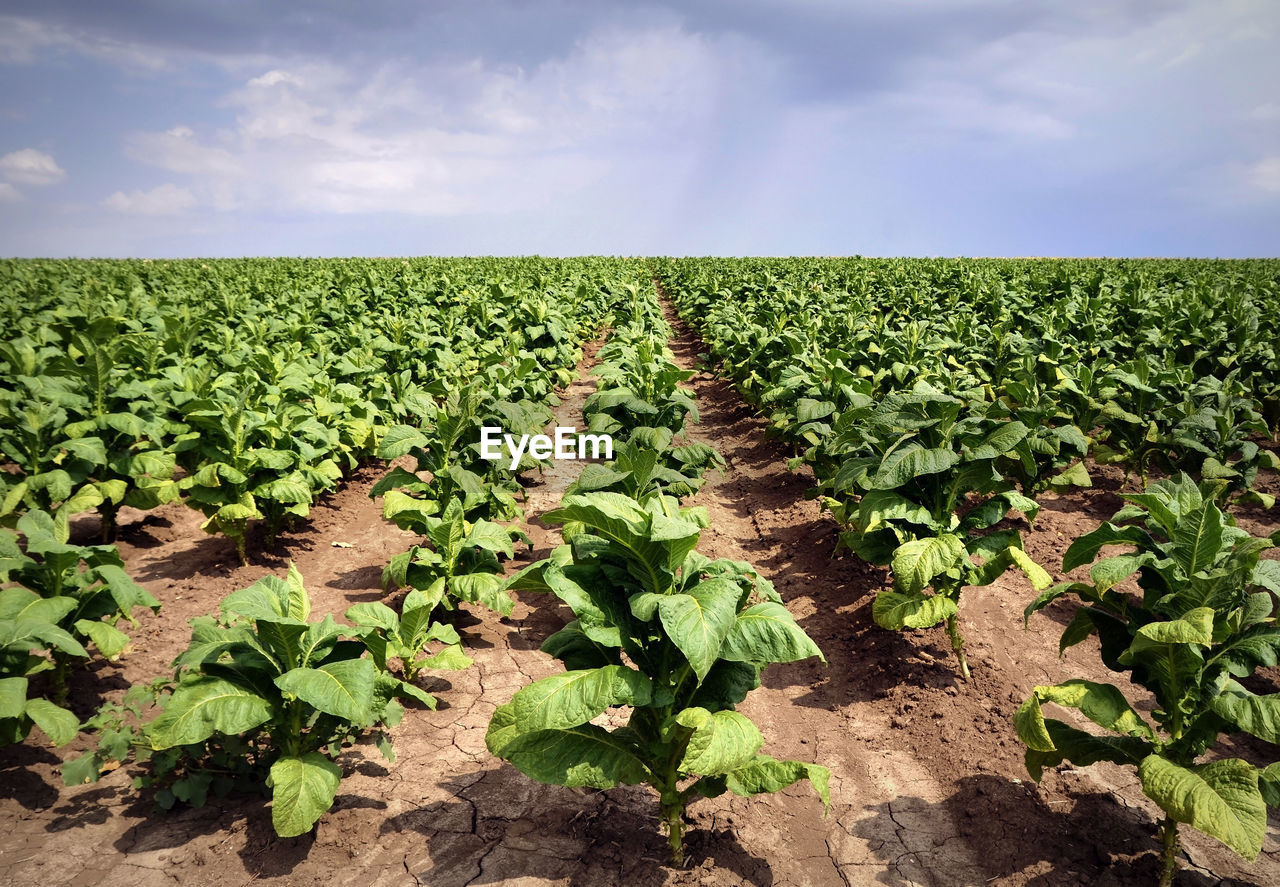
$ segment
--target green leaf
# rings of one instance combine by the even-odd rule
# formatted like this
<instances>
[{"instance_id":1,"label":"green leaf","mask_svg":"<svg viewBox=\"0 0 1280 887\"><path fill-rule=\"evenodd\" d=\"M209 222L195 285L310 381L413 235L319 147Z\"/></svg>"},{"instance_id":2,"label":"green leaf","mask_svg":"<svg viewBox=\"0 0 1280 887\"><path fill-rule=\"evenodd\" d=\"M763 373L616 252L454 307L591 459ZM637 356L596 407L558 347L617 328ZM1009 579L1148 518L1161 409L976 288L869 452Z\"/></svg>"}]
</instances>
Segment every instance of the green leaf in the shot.
<instances>
[{"instance_id":1,"label":"green leaf","mask_svg":"<svg viewBox=\"0 0 1280 887\"><path fill-rule=\"evenodd\" d=\"M1271 807L1280 808L1280 762L1276 762L1259 771L1259 789L1264 798L1266 804Z\"/></svg>"},{"instance_id":2,"label":"green leaf","mask_svg":"<svg viewBox=\"0 0 1280 887\"><path fill-rule=\"evenodd\" d=\"M364 725L369 719L369 707L372 702L377 670L373 662L367 659L351 659L328 663L317 668L295 668L275 678L276 686L319 710L358 725Z\"/></svg>"},{"instance_id":3,"label":"green leaf","mask_svg":"<svg viewBox=\"0 0 1280 887\"><path fill-rule=\"evenodd\" d=\"M764 741L758 728L745 716L735 711L720 711L713 713L703 708L686 708L674 717L677 723L694 731L688 741L685 754L679 768L682 773L701 775L722 775L752 762Z\"/></svg>"},{"instance_id":4,"label":"green leaf","mask_svg":"<svg viewBox=\"0 0 1280 887\"><path fill-rule=\"evenodd\" d=\"M270 719L273 708L270 701L235 683L220 677L204 675L190 682L182 684L176 689L161 713L146 729L153 750L159 750L200 742L215 734L236 735L246 732Z\"/></svg>"},{"instance_id":5,"label":"green leaf","mask_svg":"<svg viewBox=\"0 0 1280 887\"><path fill-rule=\"evenodd\" d=\"M620 785L631 785L649 781L651 773L638 754L638 749L623 737L609 732L598 726L584 723L573 727L520 734L495 752L528 776L540 782L571 787L607 789Z\"/></svg>"},{"instance_id":6,"label":"green leaf","mask_svg":"<svg viewBox=\"0 0 1280 887\"><path fill-rule=\"evenodd\" d=\"M126 634L108 623L102 621L81 619L76 621L74 625L78 632L89 637L95 644L102 655L110 661L116 661L128 645L130 639Z\"/></svg>"},{"instance_id":7,"label":"green leaf","mask_svg":"<svg viewBox=\"0 0 1280 887\"><path fill-rule=\"evenodd\" d=\"M0 619L16 622L28 621L58 624L66 616L77 608L78 604L75 598L68 596L42 597L37 593L26 588L14 587L0 591Z\"/></svg>"},{"instance_id":8,"label":"green leaf","mask_svg":"<svg viewBox=\"0 0 1280 887\"><path fill-rule=\"evenodd\" d=\"M738 614L720 650L720 657L728 661L766 663L795 661L815 656L825 662L823 655L814 642L795 621L793 616L780 604L768 601L754 605Z\"/></svg>"},{"instance_id":9,"label":"green leaf","mask_svg":"<svg viewBox=\"0 0 1280 887\"><path fill-rule=\"evenodd\" d=\"M754 761L727 774L726 785L729 790L742 797L748 797L758 794L775 792L787 787L802 779L808 779L826 808L830 808L829 782L830 772L824 766L794 761L780 761L765 755L759 755Z\"/></svg>"},{"instance_id":10,"label":"green leaf","mask_svg":"<svg viewBox=\"0 0 1280 887\"><path fill-rule=\"evenodd\" d=\"M877 595L873 604L873 617L878 626L892 630L907 628L929 628L958 613L958 607L955 601L942 595L904 594L894 591L882 590Z\"/></svg>"},{"instance_id":11,"label":"green leaf","mask_svg":"<svg viewBox=\"0 0 1280 887\"><path fill-rule=\"evenodd\" d=\"M934 577L963 562L966 558L965 548L959 538L951 534L944 534L939 536L912 540L900 546L894 553L892 567L895 590L912 594L918 593L930 585Z\"/></svg>"},{"instance_id":12,"label":"green leaf","mask_svg":"<svg viewBox=\"0 0 1280 887\"><path fill-rule=\"evenodd\" d=\"M1012 546L1007 550L1012 560L1026 575L1034 590L1041 591L1048 588L1052 582L1052 578L1047 571L1033 560L1020 548Z\"/></svg>"},{"instance_id":13,"label":"green leaf","mask_svg":"<svg viewBox=\"0 0 1280 887\"><path fill-rule=\"evenodd\" d=\"M968 458L974 460L994 459L1012 450L1027 437L1029 430L1023 423L1015 420L1006 422L992 432L978 445L970 449L968 453Z\"/></svg>"},{"instance_id":14,"label":"green leaf","mask_svg":"<svg viewBox=\"0 0 1280 887\"><path fill-rule=\"evenodd\" d=\"M6 677L0 679L0 719L7 719L18 718L22 716L26 702L29 681L24 677Z\"/></svg>"},{"instance_id":15,"label":"green leaf","mask_svg":"<svg viewBox=\"0 0 1280 887\"><path fill-rule=\"evenodd\" d=\"M379 628L389 633L395 632L399 624L399 617L393 609L380 602L366 602L353 605L345 611L344 618L358 627L371 628Z\"/></svg>"},{"instance_id":16,"label":"green leaf","mask_svg":"<svg viewBox=\"0 0 1280 887\"><path fill-rule=\"evenodd\" d=\"M1056 491L1063 491L1073 487L1088 488L1092 486L1091 477L1084 462L1077 462L1067 469L1052 477L1048 481L1049 487Z\"/></svg>"},{"instance_id":17,"label":"green leaf","mask_svg":"<svg viewBox=\"0 0 1280 887\"><path fill-rule=\"evenodd\" d=\"M583 724L615 705L647 705L651 697L651 684L649 678L637 671L623 666L611 665L595 669L569 671L539 680L517 692L510 703L520 733L563 729Z\"/></svg>"},{"instance_id":18,"label":"green leaf","mask_svg":"<svg viewBox=\"0 0 1280 887\"><path fill-rule=\"evenodd\" d=\"M1223 691L1210 700L1210 708L1222 718L1239 729L1273 744L1280 744L1280 694L1256 695L1235 684L1233 691Z\"/></svg>"},{"instance_id":19,"label":"green leaf","mask_svg":"<svg viewBox=\"0 0 1280 887\"><path fill-rule=\"evenodd\" d=\"M1186 823L1223 843L1250 862L1258 857L1266 831L1266 806L1259 788L1258 771L1253 765L1238 759L1222 759L1207 764L1184 767L1152 753L1140 763L1139 774L1144 791L1171 818L1178 822Z\"/></svg>"},{"instance_id":20,"label":"green leaf","mask_svg":"<svg viewBox=\"0 0 1280 887\"><path fill-rule=\"evenodd\" d=\"M1210 501L1202 508L1183 515L1173 529L1170 538L1172 545L1170 553L1188 577L1212 564L1222 547L1223 528L1225 523L1222 512Z\"/></svg>"},{"instance_id":21,"label":"green leaf","mask_svg":"<svg viewBox=\"0 0 1280 887\"><path fill-rule=\"evenodd\" d=\"M340 784L342 769L319 752L311 752L304 755L280 757L271 767L268 783L272 790L272 820L275 831L281 837L295 837L308 832L323 814L332 807Z\"/></svg>"},{"instance_id":22,"label":"green leaf","mask_svg":"<svg viewBox=\"0 0 1280 887\"><path fill-rule=\"evenodd\" d=\"M688 593L664 596L658 604L659 617L667 634L688 660L700 683L721 653L721 647L735 622L735 614L741 591L737 584L727 579L716 578L706 580L693 587Z\"/></svg>"},{"instance_id":23,"label":"green leaf","mask_svg":"<svg viewBox=\"0 0 1280 887\"><path fill-rule=\"evenodd\" d=\"M1067 760L1080 767L1103 761L1136 766L1154 747L1151 743L1137 737L1113 735L1096 736L1053 719L1043 719L1044 735L1048 737L1043 743L1049 748L1035 748L1027 741L1030 734L1024 734L1026 721L1020 724L1019 735L1029 746L1024 760L1029 773L1036 782L1040 781L1044 767L1053 767Z\"/></svg>"},{"instance_id":24,"label":"green leaf","mask_svg":"<svg viewBox=\"0 0 1280 887\"><path fill-rule=\"evenodd\" d=\"M1068 572L1081 565L1092 562L1104 545L1129 544L1136 545L1140 548L1154 548L1154 542L1144 530L1135 526L1118 527L1108 522L1101 525L1097 529L1078 538L1069 546L1064 556L1063 571Z\"/></svg>"},{"instance_id":25,"label":"green leaf","mask_svg":"<svg viewBox=\"0 0 1280 887\"><path fill-rule=\"evenodd\" d=\"M892 490L901 487L918 477L943 472L960 462L960 455L949 449L931 449L906 447L893 452L882 462L874 475L867 480L867 489Z\"/></svg>"},{"instance_id":26,"label":"green leaf","mask_svg":"<svg viewBox=\"0 0 1280 887\"><path fill-rule=\"evenodd\" d=\"M1129 649L1128 654L1136 654L1153 647L1175 644L1191 644L1209 647L1213 641L1213 630L1214 610L1208 607L1201 607L1189 611L1177 620L1151 622L1139 628Z\"/></svg>"},{"instance_id":27,"label":"green leaf","mask_svg":"<svg viewBox=\"0 0 1280 887\"><path fill-rule=\"evenodd\" d=\"M25 714L48 735L53 744L59 746L69 743L78 735L80 723L78 718L71 712L46 699L37 697L26 701Z\"/></svg>"},{"instance_id":28,"label":"green leaf","mask_svg":"<svg viewBox=\"0 0 1280 887\"><path fill-rule=\"evenodd\" d=\"M311 610L311 601L305 588L302 576L293 561L291 559L285 581L288 603L287 614L290 618L302 621L308 620Z\"/></svg>"},{"instance_id":29,"label":"green leaf","mask_svg":"<svg viewBox=\"0 0 1280 887\"><path fill-rule=\"evenodd\" d=\"M1039 703L1049 702L1077 710L1094 723L1113 732L1154 742L1156 738L1153 730L1131 706L1116 686L1078 679L1074 679L1056 685L1035 687L1032 698L1014 715L1020 737L1025 733L1024 741L1029 747L1046 750L1044 743L1048 738L1043 727L1043 718L1039 714Z\"/></svg>"}]
</instances>

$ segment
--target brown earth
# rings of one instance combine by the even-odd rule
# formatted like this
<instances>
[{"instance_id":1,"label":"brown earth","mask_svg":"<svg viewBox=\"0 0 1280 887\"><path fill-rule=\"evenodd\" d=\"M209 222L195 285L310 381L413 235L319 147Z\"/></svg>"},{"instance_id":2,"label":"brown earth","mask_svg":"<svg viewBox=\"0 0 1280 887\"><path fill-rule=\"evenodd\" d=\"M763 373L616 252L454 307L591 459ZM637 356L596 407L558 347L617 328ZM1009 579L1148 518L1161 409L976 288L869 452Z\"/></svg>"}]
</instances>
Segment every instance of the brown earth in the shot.
<instances>
[{"instance_id":1,"label":"brown earth","mask_svg":"<svg viewBox=\"0 0 1280 887\"><path fill-rule=\"evenodd\" d=\"M513 616L502 620L479 608L460 624L475 666L427 680L440 710L411 709L395 732L395 763L364 747L346 753L339 800L310 836L279 840L261 797L235 796L165 813L129 789L130 772L117 770L95 785L62 788L56 765L85 744L50 750L37 737L0 751L0 819L9 835L0 848L0 884L49 887L263 884L462 887L469 884L595 885L1004 885L1155 884L1154 807L1144 799L1132 773L1110 765L1048 773L1039 787L1028 780L1010 717L1034 685L1074 677L1109 678L1087 643L1058 660L1055 643L1070 610L1052 607L1023 631L1021 613L1031 589L1013 574L988 588L967 590L962 618L975 680L959 682L941 630L891 634L873 625L869 605L886 574L846 554L832 558L837 528L805 494L812 477L785 470L786 451L726 382L701 371L692 382L703 418L691 436L715 445L729 462L693 499L711 514L701 547L706 554L751 561L771 580L829 660L772 667L742 710L760 724L769 754L823 763L832 770L830 815L804 783L772 796L702 800L692 805L688 868L670 869L658 827L656 798L644 787L589 793L536 784L488 754L482 742L489 715L521 686L557 669L538 645L567 620L567 611L543 596L522 593ZM199 516L179 506L126 515L121 550L131 574L163 602L161 616L142 619L132 655L78 675L72 704L86 717L100 696L118 697L129 684L162 674L187 641L186 619L213 610L224 595L295 561L312 591L318 613L380 598L380 569L414 540L384 520L367 493L384 468L370 465L316 507L310 520L242 568L228 542L201 534ZM1028 550L1041 564L1060 564L1065 546L1118 508L1119 473L1102 470L1092 490L1046 498L1043 513L1026 533ZM1186 829L1183 885L1280 884L1280 848L1274 828L1258 861L1246 864L1212 840ZM555 505L577 468L563 463L528 485L533 552L520 552L512 570L547 554L559 536L535 517ZM557 424L581 426L581 403L590 390L590 356L557 412ZM675 355L693 369L702 345L679 325ZM1276 528L1275 513L1249 512L1241 523L1255 533ZM1254 756L1267 750L1227 743L1228 753Z\"/></svg>"}]
</instances>

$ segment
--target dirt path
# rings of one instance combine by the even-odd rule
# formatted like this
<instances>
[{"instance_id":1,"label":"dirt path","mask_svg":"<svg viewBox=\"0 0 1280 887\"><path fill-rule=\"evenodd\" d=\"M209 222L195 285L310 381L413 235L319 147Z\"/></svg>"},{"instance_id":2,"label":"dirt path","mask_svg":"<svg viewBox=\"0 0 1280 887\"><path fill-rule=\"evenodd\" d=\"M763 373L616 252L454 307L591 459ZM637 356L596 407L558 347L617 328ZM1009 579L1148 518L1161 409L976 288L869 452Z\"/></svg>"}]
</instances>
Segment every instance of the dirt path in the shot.
<instances>
[{"instance_id":1,"label":"dirt path","mask_svg":"<svg viewBox=\"0 0 1280 887\"><path fill-rule=\"evenodd\" d=\"M1099 769L1047 777L1042 788L1027 783L1009 717L1034 683L1089 674L1087 649L1060 664L1055 655L1059 623L1048 617L1023 634L1019 615L1028 590L1011 580L968 595L966 617L976 678L971 686L956 682L942 635L889 633L872 625L869 604L885 575L850 557L830 558L836 529L804 495L811 478L785 471L785 451L725 382L701 371L692 382L703 418L691 436L715 445L730 462L695 498L712 516L701 547L707 554L751 561L773 582L830 661L773 667L743 709L761 725L770 754L825 763L832 771L833 809L827 818L806 785L750 800L728 797L694 803L688 870L668 869L653 796L642 787L588 793L540 785L490 757L482 742L490 713L522 686L557 669L537 647L568 618L547 598L523 593L509 620L481 611L461 625L476 666L432 682L440 710L411 710L395 733L397 761L385 763L373 748L349 751L338 802L311 837L276 839L262 799L235 797L161 814L128 788L130 773L116 770L96 785L62 789L55 768L62 754L30 743L0 750L0 885L219 885L261 884L461 887L484 884L649 887L653 885L1057 885L1154 883L1151 810L1121 772ZM81 676L73 701L86 716L95 699L161 673L187 640L186 619L214 608L221 597L295 560L316 597L317 613L380 598L381 567L413 539L385 521L367 493L384 467L364 469L315 509L311 520L246 569L237 566L231 545L199 532L199 516L180 506L127 516L121 548L130 572L165 604L161 616L146 620L126 661ZM1115 495L1102 489L1049 502L1027 546L1044 563L1059 562L1066 543L1110 513ZM546 554L559 538L535 517L556 503L582 463L565 463L528 484L532 552L520 552L512 570ZM1247 867L1208 839L1188 837L1194 861L1243 885L1280 884L1274 839L1258 863ZM581 426L581 403L593 388L591 351L557 411L557 424ZM701 344L677 324L676 359L693 369ZM1179 883L1199 887L1220 881L1189 871Z\"/></svg>"}]
</instances>

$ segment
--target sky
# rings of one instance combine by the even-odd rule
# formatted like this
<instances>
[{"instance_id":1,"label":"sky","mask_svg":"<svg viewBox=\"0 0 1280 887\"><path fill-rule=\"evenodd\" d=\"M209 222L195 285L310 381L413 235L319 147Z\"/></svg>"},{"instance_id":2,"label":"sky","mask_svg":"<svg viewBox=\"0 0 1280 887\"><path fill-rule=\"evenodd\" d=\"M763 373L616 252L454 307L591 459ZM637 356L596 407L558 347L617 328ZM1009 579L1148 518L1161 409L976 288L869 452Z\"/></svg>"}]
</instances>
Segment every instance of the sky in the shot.
<instances>
[{"instance_id":1,"label":"sky","mask_svg":"<svg viewBox=\"0 0 1280 887\"><path fill-rule=\"evenodd\" d=\"M0 256L105 257L491 255L1276 256L1280 245L1280 4L1272 0L899 0L894 2L721 0L627 3L610 0L535 0L254 2L227 0L0 0Z\"/></svg>"}]
</instances>

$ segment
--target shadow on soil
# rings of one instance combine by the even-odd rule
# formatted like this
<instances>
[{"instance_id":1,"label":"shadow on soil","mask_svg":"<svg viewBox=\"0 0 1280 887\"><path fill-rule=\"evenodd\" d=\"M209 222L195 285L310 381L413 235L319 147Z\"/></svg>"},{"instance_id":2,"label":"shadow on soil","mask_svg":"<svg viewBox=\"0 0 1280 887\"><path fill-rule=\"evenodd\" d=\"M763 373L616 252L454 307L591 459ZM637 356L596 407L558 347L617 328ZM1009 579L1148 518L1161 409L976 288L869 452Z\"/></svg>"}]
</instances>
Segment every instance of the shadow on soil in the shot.
<instances>
[{"instance_id":1,"label":"shadow on soil","mask_svg":"<svg viewBox=\"0 0 1280 887\"><path fill-rule=\"evenodd\" d=\"M876 876L876 882L894 887L980 883L1021 876L1028 887L1077 887L1086 884L1108 887L1156 883L1160 874L1154 823L1143 812L1120 805L1112 796L1099 793L1071 793L1061 806L1049 806L1035 787L990 774L960 778L958 791L942 802L932 803L911 796L864 808L868 815L854 824L852 832L867 841L886 868ZM1218 887L1223 882L1189 866L1185 857L1176 883L1182 887ZM1064 841L1055 836L1074 835L1078 840Z\"/></svg>"},{"instance_id":2,"label":"shadow on soil","mask_svg":"<svg viewBox=\"0 0 1280 887\"><path fill-rule=\"evenodd\" d=\"M642 787L623 787L607 792L582 792L533 782L510 766L503 766L442 783L451 797L389 819L382 827L382 834L413 831L426 838L426 858L410 861L410 871L420 882L438 887L460 887L471 884L500 884L524 877L562 882L575 887L654 887L668 881L669 850L658 826L656 797ZM730 832L694 829L686 834L686 866L693 869L709 865L735 872L743 883L767 887L775 882L769 863L747 852Z\"/></svg>"}]
</instances>

